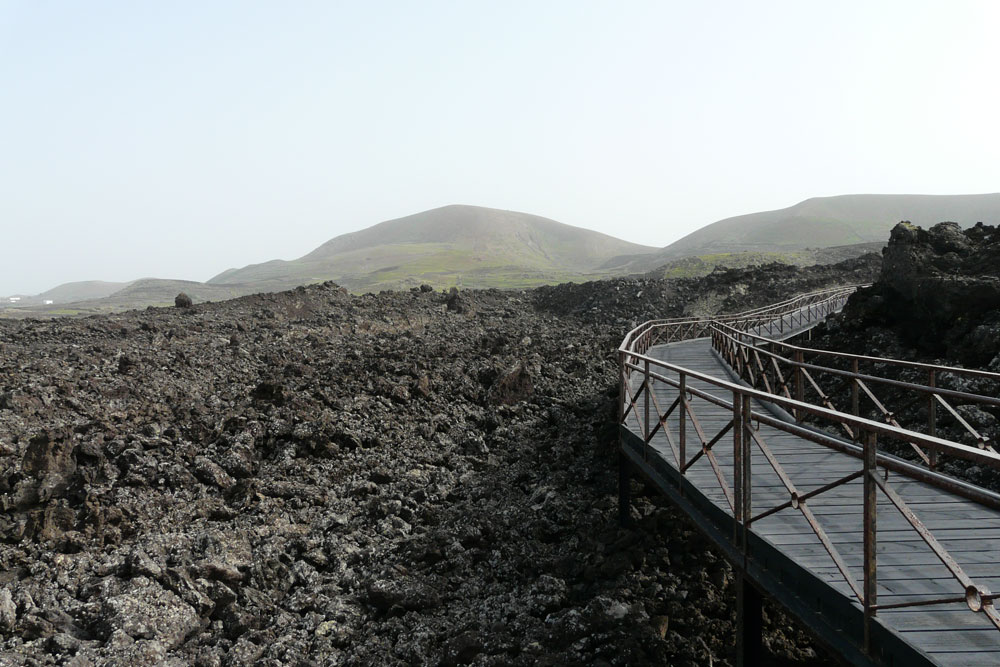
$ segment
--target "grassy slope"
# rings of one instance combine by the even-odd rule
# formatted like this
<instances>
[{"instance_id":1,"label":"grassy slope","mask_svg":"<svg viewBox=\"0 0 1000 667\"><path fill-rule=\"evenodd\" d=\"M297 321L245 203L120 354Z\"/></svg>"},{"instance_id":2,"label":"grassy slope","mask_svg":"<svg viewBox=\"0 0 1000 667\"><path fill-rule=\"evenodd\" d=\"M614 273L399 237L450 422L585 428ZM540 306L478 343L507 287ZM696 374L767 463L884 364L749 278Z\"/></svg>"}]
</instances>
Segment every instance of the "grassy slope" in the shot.
<instances>
[{"instance_id":1,"label":"grassy slope","mask_svg":"<svg viewBox=\"0 0 1000 667\"><path fill-rule=\"evenodd\" d=\"M211 279L210 285L260 281L313 282L335 280L354 290L404 287L426 282L440 288L458 284L470 287L524 287L547 283L607 276L615 273L603 265L616 256L653 254L657 250L529 214L470 206L448 206L380 224L361 231L336 237L303 257L292 261L275 261L227 271Z\"/></svg>"}]
</instances>

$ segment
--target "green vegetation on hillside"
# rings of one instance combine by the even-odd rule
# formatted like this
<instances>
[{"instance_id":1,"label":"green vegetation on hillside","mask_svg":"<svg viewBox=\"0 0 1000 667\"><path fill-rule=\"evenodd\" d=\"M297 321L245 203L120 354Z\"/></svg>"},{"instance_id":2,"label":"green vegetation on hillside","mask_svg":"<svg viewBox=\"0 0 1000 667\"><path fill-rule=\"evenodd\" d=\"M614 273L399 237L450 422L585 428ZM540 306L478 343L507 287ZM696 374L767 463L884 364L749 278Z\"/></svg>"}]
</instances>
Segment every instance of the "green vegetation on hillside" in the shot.
<instances>
[{"instance_id":1,"label":"green vegetation on hillside","mask_svg":"<svg viewBox=\"0 0 1000 667\"><path fill-rule=\"evenodd\" d=\"M529 214L470 206L448 206L385 222L358 232L339 236L297 260L269 262L226 271L208 281L215 285L264 281L292 285L332 279L356 291L405 287L424 282L440 288L460 284L469 287L526 287L549 283L599 278L623 273L605 265L616 257L651 255L659 250Z\"/></svg>"}]
</instances>

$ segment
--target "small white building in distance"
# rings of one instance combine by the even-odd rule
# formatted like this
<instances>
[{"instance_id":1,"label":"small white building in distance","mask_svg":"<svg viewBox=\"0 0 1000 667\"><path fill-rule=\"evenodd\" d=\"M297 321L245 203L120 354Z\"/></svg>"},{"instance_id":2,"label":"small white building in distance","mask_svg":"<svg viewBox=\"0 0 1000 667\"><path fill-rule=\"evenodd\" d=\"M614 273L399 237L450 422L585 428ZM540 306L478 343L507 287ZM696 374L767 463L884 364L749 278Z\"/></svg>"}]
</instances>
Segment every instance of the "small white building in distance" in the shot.
<instances>
[{"instance_id":1,"label":"small white building in distance","mask_svg":"<svg viewBox=\"0 0 1000 667\"><path fill-rule=\"evenodd\" d=\"M9 302L12 303L16 303L20 301L21 299L21 297L9 297Z\"/></svg>"},{"instance_id":2,"label":"small white building in distance","mask_svg":"<svg viewBox=\"0 0 1000 667\"><path fill-rule=\"evenodd\" d=\"M47 299L43 301L44 305L51 305L55 302L54 301L50 299Z\"/></svg>"}]
</instances>

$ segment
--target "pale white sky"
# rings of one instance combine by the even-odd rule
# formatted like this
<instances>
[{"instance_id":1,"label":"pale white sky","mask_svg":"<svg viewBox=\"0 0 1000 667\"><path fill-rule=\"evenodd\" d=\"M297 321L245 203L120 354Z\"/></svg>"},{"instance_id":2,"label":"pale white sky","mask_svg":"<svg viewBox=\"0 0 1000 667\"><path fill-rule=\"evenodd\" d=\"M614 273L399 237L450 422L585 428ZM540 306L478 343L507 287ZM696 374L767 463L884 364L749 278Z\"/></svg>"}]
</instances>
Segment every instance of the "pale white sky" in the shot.
<instances>
[{"instance_id":1,"label":"pale white sky","mask_svg":"<svg viewBox=\"0 0 1000 667\"><path fill-rule=\"evenodd\" d=\"M852 193L978 193L1000 191L1000 1L854 2L482 1L357 2L185 1L169 2L0 0L0 294L36 293L64 282L91 279L121 281L147 276L205 280L227 268L270 259L298 257L336 235L441 205L465 203L530 212L659 247L723 217L788 206L812 196Z\"/></svg>"}]
</instances>

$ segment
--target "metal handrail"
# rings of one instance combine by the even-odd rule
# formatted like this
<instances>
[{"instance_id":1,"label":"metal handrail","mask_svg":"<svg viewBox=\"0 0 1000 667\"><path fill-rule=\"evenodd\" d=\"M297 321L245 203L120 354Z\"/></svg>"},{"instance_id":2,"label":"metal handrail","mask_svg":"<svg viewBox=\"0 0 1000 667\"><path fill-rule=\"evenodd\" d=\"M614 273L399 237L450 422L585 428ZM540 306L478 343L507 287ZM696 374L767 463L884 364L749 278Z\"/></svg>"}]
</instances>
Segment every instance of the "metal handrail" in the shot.
<instances>
[{"instance_id":1,"label":"metal handrail","mask_svg":"<svg viewBox=\"0 0 1000 667\"><path fill-rule=\"evenodd\" d=\"M712 346L743 379L757 386L763 381L767 390L773 393L778 387L771 386L767 379L770 369L780 375L780 366L791 369L796 387L813 387L827 406L832 406L832 398L823 392L812 376L822 374L846 379L850 383L851 413L858 415L860 408L860 397L867 396L887 423L902 426L897 420L898 413L885 405L872 391L872 387L879 385L903 390L911 394L917 394L929 401L926 433L936 436L938 424L936 407L940 405L960 424L980 448L994 450L989 440L965 420L952 403L1000 407L1000 398L966 391L952 390L937 385L942 375L951 374L1000 381L1000 373L940 365L881 358L802 347L744 332L726 323L715 323L712 329ZM859 373L859 361L871 362L927 372L928 383L899 380L869 373ZM826 359L850 362L850 370L804 362L804 356L808 353ZM937 459L916 448L918 454L931 469L937 467ZM753 357L761 373L755 373L747 363ZM773 349L780 349L791 357L776 353ZM911 425L907 425L908 430L917 430ZM770 360L770 365L760 359ZM783 382L784 387L787 392L787 382Z\"/></svg>"},{"instance_id":2,"label":"metal handrail","mask_svg":"<svg viewBox=\"0 0 1000 667\"><path fill-rule=\"evenodd\" d=\"M1000 381L1000 373L976 369L958 367L896 359L885 357L875 357L808 347L797 346L783 341L778 341L741 330L742 338L751 339L760 344L771 344L793 352L800 352L861 362L868 362L900 367L975 377ZM727 322L721 318L715 321L726 328Z\"/></svg>"},{"instance_id":3,"label":"metal handrail","mask_svg":"<svg viewBox=\"0 0 1000 667\"><path fill-rule=\"evenodd\" d=\"M711 323L747 323L748 327L765 325L769 323L783 322L783 316L799 311L808 306L817 303L844 302L857 289L866 285L853 285L814 291L796 296L781 302L734 314L709 317L684 317L645 321L627 333L619 347L619 352L644 352L659 340L655 333L669 329L689 330L683 339L703 337L708 335Z\"/></svg>"},{"instance_id":4,"label":"metal handrail","mask_svg":"<svg viewBox=\"0 0 1000 667\"><path fill-rule=\"evenodd\" d=\"M652 379L679 388L679 381L651 371L646 373L644 365L656 366L668 371L746 396L781 408L792 414L798 413L807 414L835 423L840 423L857 428L859 432L866 432L907 442L912 441L930 448L1000 470L1000 454L899 427L806 402L788 398L725 380L642 354L632 353L633 361L624 361L623 368L645 374ZM685 390L690 394L721 406L731 406L728 402L689 386ZM753 416L755 420L763 414L755 411ZM760 421L771 421L763 417ZM788 422L779 420L782 425Z\"/></svg>"},{"instance_id":5,"label":"metal handrail","mask_svg":"<svg viewBox=\"0 0 1000 667\"><path fill-rule=\"evenodd\" d=\"M867 432L907 442L912 441L930 448L994 468L1000 469L1000 454L990 451L915 432L903 428L819 406L740 385L644 355L635 355L637 360L694 379L782 408L791 413L802 413L825 419L833 423L841 423L855 427L861 432ZM720 406L728 406L732 404L689 386L688 393ZM647 374L652 379L679 388L681 382L651 371ZM624 367L630 370L645 373L644 365L633 362L625 362ZM755 421L760 413L754 412ZM783 425L788 423L779 419Z\"/></svg>"},{"instance_id":6,"label":"metal handrail","mask_svg":"<svg viewBox=\"0 0 1000 667\"><path fill-rule=\"evenodd\" d=\"M660 434L667 440L681 476L701 457L709 462L728 503L736 525L733 541L747 551L752 523L789 508L801 512L864 609L865 650L870 650L871 624L879 609L936 604L965 600L972 611L983 614L1000 630L1000 615L993 605L993 594L966 575L964 571L888 483L888 470L941 488L1000 510L1000 495L878 451L879 439L897 440L933 454L944 453L1000 470L1000 454L985 446L975 447L901 427L890 415L885 423L837 410L810 376L801 355L815 350L793 347L794 363L756 344L786 345L762 335L789 326L813 323L842 306L857 287L812 292L763 309L721 318L682 318L645 322L628 333L619 347L621 378L619 421L624 426L632 419L643 439L643 457L648 457L652 438ZM879 490L891 502L962 586L961 596L881 605L877 604L876 507ZM807 493L797 489L759 430L761 423L861 459L862 469ZM864 578L860 586L808 505L809 499L861 477L863 481ZM751 376L751 386L719 379L645 354L658 340L676 341L703 336L707 332L731 365ZM754 444L763 453L789 494L788 500L754 515L750 457ZM706 434L691 400L696 397L732 412L732 418L713 436ZM733 443L732 489L712 448L731 432ZM761 373L766 389L756 388L751 358L763 372L762 352L776 366L775 386ZM844 428L852 439L841 439L801 423L806 416ZM677 399L664 411L652 389L657 382L677 389ZM753 399L795 414L794 423L752 407ZM778 359L795 364L795 396L777 366ZM805 400L803 376L808 378L825 403L818 406ZM733 399L720 398L689 384L692 379L726 391ZM688 426L696 430L695 454L687 456ZM964 393L938 389L932 392L938 401ZM862 375L853 378L868 391ZM633 393L632 375L641 381ZM671 426L676 423L679 439L674 439Z\"/></svg>"}]
</instances>

